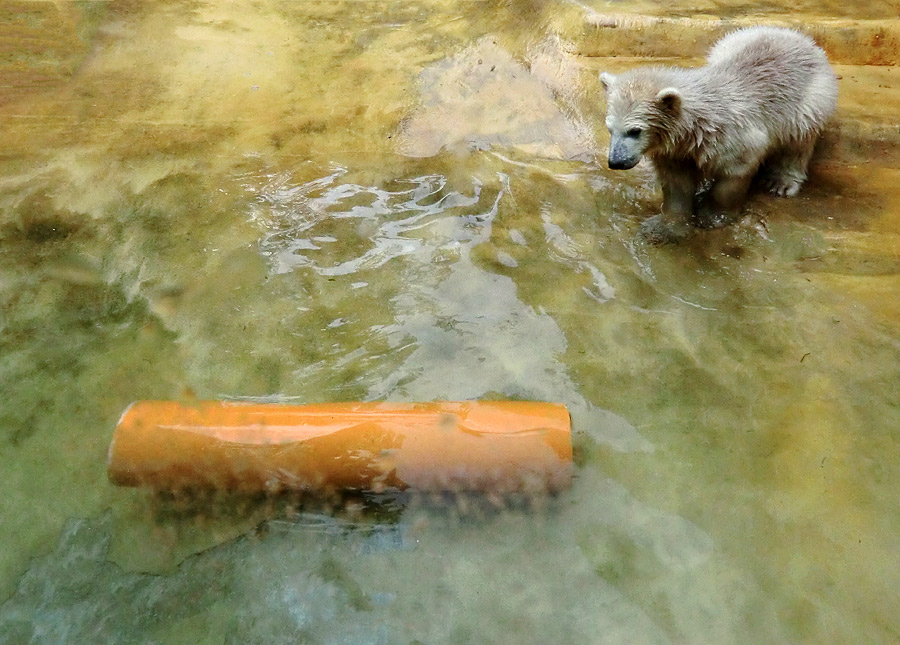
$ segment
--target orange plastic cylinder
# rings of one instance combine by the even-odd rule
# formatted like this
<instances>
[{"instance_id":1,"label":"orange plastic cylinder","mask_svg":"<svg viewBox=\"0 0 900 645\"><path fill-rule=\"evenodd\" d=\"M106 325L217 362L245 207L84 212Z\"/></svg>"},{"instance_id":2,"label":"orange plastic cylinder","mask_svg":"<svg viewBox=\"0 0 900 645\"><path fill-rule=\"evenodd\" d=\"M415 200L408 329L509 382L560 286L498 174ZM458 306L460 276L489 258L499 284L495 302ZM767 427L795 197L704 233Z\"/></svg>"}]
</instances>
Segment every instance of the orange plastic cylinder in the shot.
<instances>
[{"instance_id":1,"label":"orange plastic cylinder","mask_svg":"<svg viewBox=\"0 0 900 645\"><path fill-rule=\"evenodd\" d=\"M205 488L245 492L295 490L321 491L352 490L381 492L392 490L514 492L555 492L570 486L572 461L571 426L568 410L560 404L529 402L340 403L309 405L262 404L209 401L186 404L168 401L138 401L125 410L116 427L109 452L108 475L114 484L172 491Z\"/></svg>"}]
</instances>

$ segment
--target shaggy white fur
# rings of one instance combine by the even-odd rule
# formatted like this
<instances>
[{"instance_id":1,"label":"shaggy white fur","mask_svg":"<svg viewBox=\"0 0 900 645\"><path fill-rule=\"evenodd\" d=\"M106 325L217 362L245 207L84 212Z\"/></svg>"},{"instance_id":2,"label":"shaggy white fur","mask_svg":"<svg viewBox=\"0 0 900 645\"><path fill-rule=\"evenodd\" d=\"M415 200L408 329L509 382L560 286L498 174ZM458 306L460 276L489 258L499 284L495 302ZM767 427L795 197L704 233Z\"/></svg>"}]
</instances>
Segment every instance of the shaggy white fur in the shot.
<instances>
[{"instance_id":1,"label":"shaggy white fur","mask_svg":"<svg viewBox=\"0 0 900 645\"><path fill-rule=\"evenodd\" d=\"M740 209L752 179L762 167L763 184L777 195L794 196L806 180L807 167L817 138L837 105L837 82L824 52L809 37L788 28L752 27L729 33L713 47L703 68L653 67L637 68L617 76L600 74L608 99L606 124L610 132L609 167L621 169L632 168L645 154L654 165L663 189L662 214L645 222L643 230L652 241L665 241L685 235L690 225L713 226L728 222Z\"/></svg>"}]
</instances>

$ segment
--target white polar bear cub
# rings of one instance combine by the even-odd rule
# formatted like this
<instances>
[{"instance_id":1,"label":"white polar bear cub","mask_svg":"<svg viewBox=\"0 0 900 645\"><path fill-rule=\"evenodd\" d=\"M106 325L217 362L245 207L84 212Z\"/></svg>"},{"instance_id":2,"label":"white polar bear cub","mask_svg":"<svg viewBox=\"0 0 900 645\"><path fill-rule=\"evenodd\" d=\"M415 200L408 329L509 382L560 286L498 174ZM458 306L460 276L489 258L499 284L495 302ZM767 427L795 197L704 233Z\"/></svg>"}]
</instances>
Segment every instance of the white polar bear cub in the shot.
<instances>
[{"instance_id":1,"label":"white polar bear cub","mask_svg":"<svg viewBox=\"0 0 900 645\"><path fill-rule=\"evenodd\" d=\"M689 233L690 225L709 227L725 224L738 213L753 178L761 168L764 185L776 195L795 196L807 177L807 168L815 143L837 104L837 81L824 52L810 38L792 29L771 27L749 27L729 33L713 47L703 68L651 67L634 69L617 76L602 72L600 79L607 93L607 126L610 133L609 168L630 169L646 154L656 170L663 192L662 214L644 221L641 232L653 242L673 241Z\"/></svg>"}]
</instances>

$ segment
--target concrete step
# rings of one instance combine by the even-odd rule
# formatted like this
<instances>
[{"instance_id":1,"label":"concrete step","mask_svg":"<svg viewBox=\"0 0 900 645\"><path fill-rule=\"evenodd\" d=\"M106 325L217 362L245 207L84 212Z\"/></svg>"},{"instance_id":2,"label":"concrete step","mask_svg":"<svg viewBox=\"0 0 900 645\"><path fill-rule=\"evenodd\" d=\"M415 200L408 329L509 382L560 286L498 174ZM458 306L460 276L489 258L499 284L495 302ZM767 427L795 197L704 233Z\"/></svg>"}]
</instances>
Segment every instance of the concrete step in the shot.
<instances>
[{"instance_id":1,"label":"concrete step","mask_svg":"<svg viewBox=\"0 0 900 645\"><path fill-rule=\"evenodd\" d=\"M696 10L689 15L680 15L678 9L666 3L666 15L657 15L641 3L617 4L619 11L612 13L597 10L583 3L560 16L557 23L560 35L573 44L576 52L584 56L609 57L618 56L651 58L690 57L703 57L712 45L727 32L742 27L761 24L792 27L809 34L824 48L833 63L853 65L900 65L900 2L890 2L893 14L868 18L857 16L844 18L843 13L862 13L835 6L835 14L811 15L774 11L756 15L736 12L731 15L721 15L721 7L715 8L717 15L705 15ZM868 15L884 13L884 6L876 3L878 10ZM856 3L844 3L854 8Z\"/></svg>"},{"instance_id":2,"label":"concrete step","mask_svg":"<svg viewBox=\"0 0 900 645\"><path fill-rule=\"evenodd\" d=\"M764 3L759 0L730 0L726 2L719 0L672 0L662 3L657 0L617 0L614 4L608 0L570 0L569 4L585 10L601 13L608 11L612 3L620 12L653 16L681 17L704 16L714 16L731 19L758 16L786 16L802 22L815 22L817 18L824 17L865 20L893 19L900 16L900 0L868 0L864 2L849 2L845 0L793 0L789 2L768 0Z\"/></svg>"}]
</instances>

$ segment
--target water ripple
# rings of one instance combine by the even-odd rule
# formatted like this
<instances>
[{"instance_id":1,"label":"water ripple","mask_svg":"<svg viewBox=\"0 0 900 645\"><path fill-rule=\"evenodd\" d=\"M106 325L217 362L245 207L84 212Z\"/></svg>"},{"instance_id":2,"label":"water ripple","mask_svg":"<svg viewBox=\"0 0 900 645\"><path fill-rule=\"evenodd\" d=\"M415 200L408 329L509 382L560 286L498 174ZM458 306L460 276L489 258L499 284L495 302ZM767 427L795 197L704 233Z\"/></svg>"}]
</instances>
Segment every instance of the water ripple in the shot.
<instances>
[{"instance_id":1,"label":"water ripple","mask_svg":"<svg viewBox=\"0 0 900 645\"><path fill-rule=\"evenodd\" d=\"M292 187L287 176L277 175L256 192L258 198L251 213L252 217L265 231L260 244L261 253L269 259L274 273L286 273L302 267L324 276L342 276L379 268L393 259L429 250L455 247L481 237L480 229L492 218L504 190L500 191L486 213L469 213L482 199L482 181L473 177L469 193L447 190L445 176L429 175L395 181L399 189L389 190L381 187L339 182L347 173L346 168L339 168L330 175Z\"/></svg>"}]
</instances>

